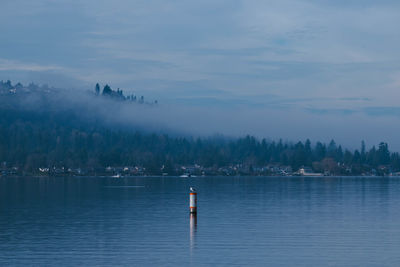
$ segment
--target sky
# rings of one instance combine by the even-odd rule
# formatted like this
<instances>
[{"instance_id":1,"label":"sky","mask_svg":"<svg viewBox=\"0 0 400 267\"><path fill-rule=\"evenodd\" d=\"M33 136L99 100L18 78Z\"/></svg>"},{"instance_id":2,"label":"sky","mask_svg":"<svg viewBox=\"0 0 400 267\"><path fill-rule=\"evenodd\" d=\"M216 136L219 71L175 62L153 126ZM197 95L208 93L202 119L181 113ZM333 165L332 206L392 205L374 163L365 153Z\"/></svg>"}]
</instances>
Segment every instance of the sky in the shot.
<instances>
[{"instance_id":1,"label":"sky","mask_svg":"<svg viewBox=\"0 0 400 267\"><path fill-rule=\"evenodd\" d=\"M274 140L280 138L293 141L308 139L328 142L332 138L350 148L359 148L362 139L370 146L385 140L394 149L400 151L398 133L400 129L400 29L400 1L343 0L281 0L277 1L237 0L222 1L214 0L193 1L75 0L2 0L0 4L0 80L40 83L62 88L81 89L92 89L97 82L157 100L171 112L165 116L166 122L206 134L216 133L238 135L250 134Z\"/></svg>"}]
</instances>

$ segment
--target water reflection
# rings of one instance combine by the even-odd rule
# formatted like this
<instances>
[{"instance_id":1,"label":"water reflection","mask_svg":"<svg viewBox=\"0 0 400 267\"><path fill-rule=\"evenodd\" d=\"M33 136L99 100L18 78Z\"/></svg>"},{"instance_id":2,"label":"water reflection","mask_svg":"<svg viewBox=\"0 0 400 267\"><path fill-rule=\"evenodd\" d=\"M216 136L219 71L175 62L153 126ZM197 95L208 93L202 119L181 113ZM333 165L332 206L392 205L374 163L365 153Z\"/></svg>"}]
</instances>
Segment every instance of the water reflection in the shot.
<instances>
[{"instance_id":1,"label":"water reflection","mask_svg":"<svg viewBox=\"0 0 400 267\"><path fill-rule=\"evenodd\" d=\"M195 213L190 213L190 246L191 250L195 247L195 243L197 228L197 214Z\"/></svg>"}]
</instances>

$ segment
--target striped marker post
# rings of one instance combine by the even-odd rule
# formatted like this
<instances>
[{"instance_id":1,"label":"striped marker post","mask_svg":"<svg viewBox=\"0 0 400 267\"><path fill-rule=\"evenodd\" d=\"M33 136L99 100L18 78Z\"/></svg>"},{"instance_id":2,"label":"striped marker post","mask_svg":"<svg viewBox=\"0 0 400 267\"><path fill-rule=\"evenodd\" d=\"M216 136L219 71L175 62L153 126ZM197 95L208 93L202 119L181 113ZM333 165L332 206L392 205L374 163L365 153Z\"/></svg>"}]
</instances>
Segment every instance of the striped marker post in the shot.
<instances>
[{"instance_id":1,"label":"striped marker post","mask_svg":"<svg viewBox=\"0 0 400 267\"><path fill-rule=\"evenodd\" d=\"M192 214L196 214L197 212L197 193L195 189L191 187L190 188L190 213Z\"/></svg>"}]
</instances>

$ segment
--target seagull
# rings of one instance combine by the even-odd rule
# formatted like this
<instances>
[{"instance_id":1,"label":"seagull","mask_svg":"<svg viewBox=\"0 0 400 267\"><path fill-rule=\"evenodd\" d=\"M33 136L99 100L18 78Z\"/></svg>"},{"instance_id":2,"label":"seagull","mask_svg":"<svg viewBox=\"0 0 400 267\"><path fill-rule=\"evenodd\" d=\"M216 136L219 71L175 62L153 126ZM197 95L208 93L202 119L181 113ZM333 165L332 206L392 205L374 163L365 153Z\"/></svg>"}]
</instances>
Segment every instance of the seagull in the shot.
<instances>
[{"instance_id":1,"label":"seagull","mask_svg":"<svg viewBox=\"0 0 400 267\"><path fill-rule=\"evenodd\" d=\"M192 187L190 187L190 191L193 192L197 191Z\"/></svg>"}]
</instances>

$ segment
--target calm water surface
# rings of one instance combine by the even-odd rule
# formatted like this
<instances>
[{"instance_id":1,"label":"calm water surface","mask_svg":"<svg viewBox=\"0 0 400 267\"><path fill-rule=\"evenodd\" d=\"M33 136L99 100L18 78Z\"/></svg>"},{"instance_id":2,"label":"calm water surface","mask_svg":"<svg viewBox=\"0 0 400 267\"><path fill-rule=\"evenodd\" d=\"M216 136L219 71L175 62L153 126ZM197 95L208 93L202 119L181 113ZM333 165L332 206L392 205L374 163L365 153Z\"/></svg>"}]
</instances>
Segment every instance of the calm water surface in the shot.
<instances>
[{"instance_id":1,"label":"calm water surface","mask_svg":"<svg viewBox=\"0 0 400 267\"><path fill-rule=\"evenodd\" d=\"M325 178L281 177L235 177L179 178L146 177L140 178L59 178L6 178L0 179L0 265L70 266L117 265L144 266L152 265L191 266L229 265L298 266L400 266L400 178L379 178L329 177ZM198 189L198 217L189 216L188 210L190 185Z\"/></svg>"}]
</instances>

